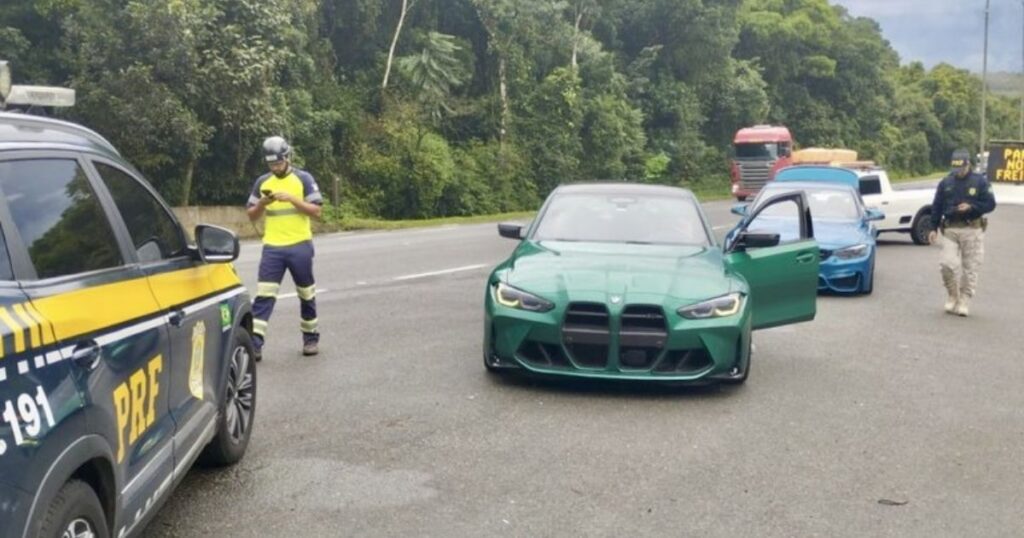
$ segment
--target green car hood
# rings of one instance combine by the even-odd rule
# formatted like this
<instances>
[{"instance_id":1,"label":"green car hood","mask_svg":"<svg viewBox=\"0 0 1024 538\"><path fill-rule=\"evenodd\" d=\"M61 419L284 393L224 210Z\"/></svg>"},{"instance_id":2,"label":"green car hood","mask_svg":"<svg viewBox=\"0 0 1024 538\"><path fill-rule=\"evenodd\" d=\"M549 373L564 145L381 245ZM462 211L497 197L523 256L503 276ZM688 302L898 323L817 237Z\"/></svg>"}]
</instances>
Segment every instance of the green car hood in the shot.
<instances>
[{"instance_id":1,"label":"green car hood","mask_svg":"<svg viewBox=\"0 0 1024 538\"><path fill-rule=\"evenodd\" d=\"M556 302L608 300L615 295L624 303L664 304L674 302L685 305L724 295L741 287L741 283L725 271L722 253L715 247L663 245L639 245L615 243L537 242L524 241L510 259L501 278L512 286Z\"/></svg>"}]
</instances>

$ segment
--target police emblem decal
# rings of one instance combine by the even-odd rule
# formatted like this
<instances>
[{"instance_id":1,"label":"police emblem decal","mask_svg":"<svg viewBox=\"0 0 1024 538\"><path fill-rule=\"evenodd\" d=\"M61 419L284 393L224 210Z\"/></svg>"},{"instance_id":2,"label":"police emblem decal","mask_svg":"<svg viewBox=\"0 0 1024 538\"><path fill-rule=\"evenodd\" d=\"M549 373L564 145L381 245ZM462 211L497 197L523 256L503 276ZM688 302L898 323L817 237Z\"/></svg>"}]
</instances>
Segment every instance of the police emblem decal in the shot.
<instances>
[{"instance_id":1,"label":"police emblem decal","mask_svg":"<svg viewBox=\"0 0 1024 538\"><path fill-rule=\"evenodd\" d=\"M617 304L621 303L622 299L622 297L617 295L613 295L611 296L610 297L610 302L617 305Z\"/></svg>"},{"instance_id":2,"label":"police emblem decal","mask_svg":"<svg viewBox=\"0 0 1024 538\"><path fill-rule=\"evenodd\" d=\"M194 326L192 333L192 349L191 364L189 376L189 387L191 394L197 399L204 400L204 366L206 329L205 322L201 321Z\"/></svg>"},{"instance_id":3,"label":"police emblem decal","mask_svg":"<svg viewBox=\"0 0 1024 538\"><path fill-rule=\"evenodd\" d=\"M232 315L230 305L226 303L222 303L220 306L221 322L222 331L226 331L230 329L232 325Z\"/></svg>"}]
</instances>

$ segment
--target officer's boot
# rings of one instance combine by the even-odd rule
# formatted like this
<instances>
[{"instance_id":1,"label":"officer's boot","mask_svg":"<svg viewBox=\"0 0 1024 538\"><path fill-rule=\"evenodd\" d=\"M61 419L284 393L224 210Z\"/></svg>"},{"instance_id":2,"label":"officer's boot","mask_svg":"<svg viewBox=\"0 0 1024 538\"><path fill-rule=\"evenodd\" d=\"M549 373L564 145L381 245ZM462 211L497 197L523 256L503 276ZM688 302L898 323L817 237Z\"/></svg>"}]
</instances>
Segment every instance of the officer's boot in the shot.
<instances>
[{"instance_id":1,"label":"officer's boot","mask_svg":"<svg viewBox=\"0 0 1024 538\"><path fill-rule=\"evenodd\" d=\"M317 355L319 351L318 346L319 337L318 333L303 333L303 343L302 354L305 356L313 356Z\"/></svg>"},{"instance_id":2,"label":"officer's boot","mask_svg":"<svg viewBox=\"0 0 1024 538\"><path fill-rule=\"evenodd\" d=\"M947 288L948 296L944 306L945 312L951 314L957 313L957 309L962 299L960 294L954 285L953 289Z\"/></svg>"},{"instance_id":3,"label":"officer's boot","mask_svg":"<svg viewBox=\"0 0 1024 538\"><path fill-rule=\"evenodd\" d=\"M959 304L960 304L960 299L956 295L950 294L947 299L945 303L944 308L945 312L951 314L955 314Z\"/></svg>"},{"instance_id":4,"label":"officer's boot","mask_svg":"<svg viewBox=\"0 0 1024 538\"><path fill-rule=\"evenodd\" d=\"M956 314L956 309L961 297L959 286L953 273L945 268L943 268L942 273L943 279L948 295L947 300L944 306L945 312L949 314Z\"/></svg>"},{"instance_id":5,"label":"officer's boot","mask_svg":"<svg viewBox=\"0 0 1024 538\"><path fill-rule=\"evenodd\" d=\"M262 359L262 350L264 343L263 337L259 335L254 334L252 337L254 352L253 357L256 362L260 362Z\"/></svg>"},{"instance_id":6,"label":"officer's boot","mask_svg":"<svg viewBox=\"0 0 1024 538\"><path fill-rule=\"evenodd\" d=\"M956 315L963 317L967 317L969 313L969 302L971 298L969 295L962 295L959 301L956 305L955 311Z\"/></svg>"}]
</instances>

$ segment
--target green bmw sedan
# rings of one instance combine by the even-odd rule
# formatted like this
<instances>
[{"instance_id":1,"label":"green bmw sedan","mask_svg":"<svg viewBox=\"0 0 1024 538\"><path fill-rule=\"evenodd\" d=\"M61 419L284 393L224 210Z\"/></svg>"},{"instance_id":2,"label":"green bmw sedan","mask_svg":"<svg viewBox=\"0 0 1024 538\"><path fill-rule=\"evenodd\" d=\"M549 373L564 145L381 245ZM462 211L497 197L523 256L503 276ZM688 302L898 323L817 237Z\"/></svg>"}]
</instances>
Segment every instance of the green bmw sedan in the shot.
<instances>
[{"instance_id":1,"label":"green bmw sedan","mask_svg":"<svg viewBox=\"0 0 1024 538\"><path fill-rule=\"evenodd\" d=\"M624 183L598 183L561 186L551 193L531 225L499 224L499 235L521 241L509 258L494 269L486 283L483 361L488 372L519 371L548 376L702 384L718 382L736 384L745 382L750 372L751 331L811 320L815 317L819 255L806 199L799 191L772 198L747 217L729 243L719 246L708 220L693 193L681 188ZM771 206L771 216L792 211L799 230L785 236L758 231L758 215Z\"/></svg>"}]
</instances>

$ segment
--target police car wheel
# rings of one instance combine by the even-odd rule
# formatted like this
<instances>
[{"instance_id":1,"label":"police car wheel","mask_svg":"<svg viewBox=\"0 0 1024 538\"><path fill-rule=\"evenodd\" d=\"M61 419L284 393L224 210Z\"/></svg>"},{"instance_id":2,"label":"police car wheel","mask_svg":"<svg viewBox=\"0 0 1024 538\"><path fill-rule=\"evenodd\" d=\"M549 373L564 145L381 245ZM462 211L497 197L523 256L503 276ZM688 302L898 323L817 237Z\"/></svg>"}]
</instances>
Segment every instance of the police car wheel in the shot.
<instances>
[{"instance_id":1,"label":"police car wheel","mask_svg":"<svg viewBox=\"0 0 1024 538\"><path fill-rule=\"evenodd\" d=\"M862 295L871 295L873 292L873 287L875 272L875 260L872 258L872 262L868 272L865 278L866 282L862 290Z\"/></svg>"},{"instance_id":2,"label":"police car wheel","mask_svg":"<svg viewBox=\"0 0 1024 538\"><path fill-rule=\"evenodd\" d=\"M98 497L92 488L81 480L69 480L58 492L45 512L38 536L42 538L109 538L106 519Z\"/></svg>"},{"instance_id":3,"label":"police car wheel","mask_svg":"<svg viewBox=\"0 0 1024 538\"><path fill-rule=\"evenodd\" d=\"M920 211L912 223L911 234L912 241L918 245L925 245L929 244L928 238L931 231L931 221L930 212L926 211Z\"/></svg>"},{"instance_id":4,"label":"police car wheel","mask_svg":"<svg viewBox=\"0 0 1024 538\"><path fill-rule=\"evenodd\" d=\"M200 457L200 463L210 466L223 466L235 464L244 456L251 434L256 405L256 381L255 350L251 337L248 332L240 328L235 334L232 350L229 356L229 368L225 381L215 437L204 450Z\"/></svg>"}]
</instances>

